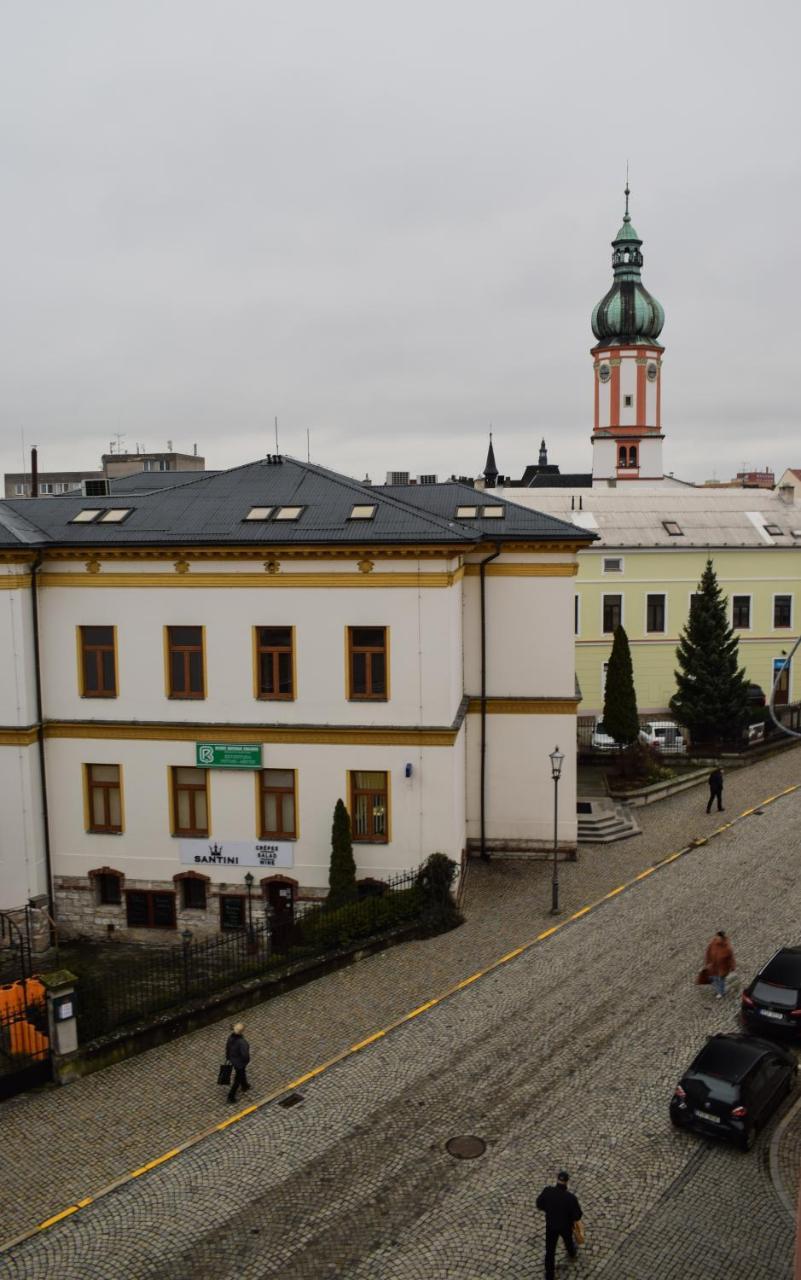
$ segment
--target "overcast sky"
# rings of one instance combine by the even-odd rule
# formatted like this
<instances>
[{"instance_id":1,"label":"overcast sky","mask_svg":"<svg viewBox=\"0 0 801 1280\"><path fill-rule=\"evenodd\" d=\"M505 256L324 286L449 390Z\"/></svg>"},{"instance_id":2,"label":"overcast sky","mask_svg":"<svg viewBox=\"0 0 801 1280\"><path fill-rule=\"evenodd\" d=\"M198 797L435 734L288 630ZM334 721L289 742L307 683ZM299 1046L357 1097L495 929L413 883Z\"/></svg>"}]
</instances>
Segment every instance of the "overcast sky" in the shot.
<instances>
[{"instance_id":1,"label":"overcast sky","mask_svg":"<svg viewBox=\"0 0 801 1280\"><path fill-rule=\"evenodd\" d=\"M633 222L644 241L644 282L665 307L663 399L666 468L687 479L728 478L744 466L801 467L799 253L801 8L796 1L680 0L653 6L522 0L151 0L1 0L0 335L2 470L20 470L24 446L39 445L41 469L93 467L118 432L127 447L198 449L213 468L235 465L273 450L276 414L282 451L305 457L309 430L312 461L381 480L386 470L477 474L482 468L491 423L500 471L518 475L546 437L551 460L566 470L591 468L591 308L611 284L610 243L621 221L626 162L630 160Z\"/></svg>"}]
</instances>

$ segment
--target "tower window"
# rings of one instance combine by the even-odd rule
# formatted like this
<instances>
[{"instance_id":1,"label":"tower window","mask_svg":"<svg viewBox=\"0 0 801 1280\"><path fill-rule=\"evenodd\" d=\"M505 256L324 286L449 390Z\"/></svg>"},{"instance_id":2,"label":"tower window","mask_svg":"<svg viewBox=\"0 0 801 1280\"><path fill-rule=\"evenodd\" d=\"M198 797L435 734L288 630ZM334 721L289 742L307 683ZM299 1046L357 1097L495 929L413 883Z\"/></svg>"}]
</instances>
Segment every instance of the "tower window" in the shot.
<instances>
[{"instance_id":1,"label":"tower window","mask_svg":"<svg viewBox=\"0 0 801 1280\"><path fill-rule=\"evenodd\" d=\"M629 467L637 467L638 465L637 446L630 446L628 453L628 463Z\"/></svg>"},{"instance_id":2,"label":"tower window","mask_svg":"<svg viewBox=\"0 0 801 1280\"><path fill-rule=\"evenodd\" d=\"M630 408L633 404L633 396L630 394L626 394L624 397L624 407Z\"/></svg>"}]
</instances>

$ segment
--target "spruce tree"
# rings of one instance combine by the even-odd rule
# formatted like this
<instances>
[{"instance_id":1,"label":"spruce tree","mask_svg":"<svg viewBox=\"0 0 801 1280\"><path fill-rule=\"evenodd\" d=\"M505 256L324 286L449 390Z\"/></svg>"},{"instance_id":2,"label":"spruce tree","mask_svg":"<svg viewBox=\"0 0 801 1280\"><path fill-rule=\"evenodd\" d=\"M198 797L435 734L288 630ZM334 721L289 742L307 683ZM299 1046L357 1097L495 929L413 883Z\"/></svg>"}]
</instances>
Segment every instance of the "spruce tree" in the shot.
<instances>
[{"instance_id":1,"label":"spruce tree","mask_svg":"<svg viewBox=\"0 0 801 1280\"><path fill-rule=\"evenodd\" d=\"M623 627L619 624L614 631L612 648L607 670L604 697L603 722L605 732L618 743L628 746L637 740L640 729L633 675L633 669L628 638Z\"/></svg>"},{"instance_id":2,"label":"spruce tree","mask_svg":"<svg viewBox=\"0 0 801 1280\"><path fill-rule=\"evenodd\" d=\"M670 707L679 722L687 727L694 742L708 744L738 739L748 719L748 692L744 669L738 666L738 639L727 621L726 599L720 589L711 559L707 563L676 651L680 669L675 672L677 691L670 701Z\"/></svg>"},{"instance_id":3,"label":"spruce tree","mask_svg":"<svg viewBox=\"0 0 801 1280\"><path fill-rule=\"evenodd\" d=\"M355 899L357 895L356 880L356 867L352 849L351 820L343 801L338 799L335 806L332 829L332 846L329 876L329 891L326 904L333 909Z\"/></svg>"}]
</instances>

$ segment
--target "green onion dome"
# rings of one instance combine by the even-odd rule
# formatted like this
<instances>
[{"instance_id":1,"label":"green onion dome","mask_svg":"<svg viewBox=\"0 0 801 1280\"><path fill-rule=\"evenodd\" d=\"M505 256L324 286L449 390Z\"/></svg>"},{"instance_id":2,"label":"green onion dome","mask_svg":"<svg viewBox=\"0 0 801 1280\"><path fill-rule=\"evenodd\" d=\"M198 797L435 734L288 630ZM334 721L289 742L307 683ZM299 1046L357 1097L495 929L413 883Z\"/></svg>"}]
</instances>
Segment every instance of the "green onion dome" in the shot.
<instances>
[{"instance_id":1,"label":"green onion dome","mask_svg":"<svg viewBox=\"0 0 801 1280\"><path fill-rule=\"evenodd\" d=\"M640 282L643 259L641 248L642 242L632 224L628 210L629 185L626 186L626 208L622 225L612 244L613 285L593 310L591 323L594 335L599 341L619 345L631 343L655 343L664 325L664 311L661 305Z\"/></svg>"}]
</instances>

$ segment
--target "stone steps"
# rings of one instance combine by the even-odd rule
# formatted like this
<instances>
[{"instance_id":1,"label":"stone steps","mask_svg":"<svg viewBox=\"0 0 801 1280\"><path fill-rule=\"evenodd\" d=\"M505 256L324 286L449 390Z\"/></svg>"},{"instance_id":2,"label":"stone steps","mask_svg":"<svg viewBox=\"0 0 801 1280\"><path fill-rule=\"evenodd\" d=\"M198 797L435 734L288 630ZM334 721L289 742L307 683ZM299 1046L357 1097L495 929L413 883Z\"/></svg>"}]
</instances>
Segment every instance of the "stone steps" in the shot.
<instances>
[{"instance_id":1,"label":"stone steps","mask_svg":"<svg viewBox=\"0 0 801 1280\"><path fill-rule=\"evenodd\" d=\"M608 843L638 835L642 832L627 805L617 803L607 798L581 796L578 801L577 826L577 839L579 843Z\"/></svg>"}]
</instances>

